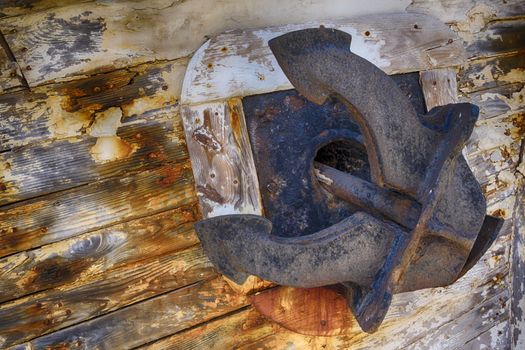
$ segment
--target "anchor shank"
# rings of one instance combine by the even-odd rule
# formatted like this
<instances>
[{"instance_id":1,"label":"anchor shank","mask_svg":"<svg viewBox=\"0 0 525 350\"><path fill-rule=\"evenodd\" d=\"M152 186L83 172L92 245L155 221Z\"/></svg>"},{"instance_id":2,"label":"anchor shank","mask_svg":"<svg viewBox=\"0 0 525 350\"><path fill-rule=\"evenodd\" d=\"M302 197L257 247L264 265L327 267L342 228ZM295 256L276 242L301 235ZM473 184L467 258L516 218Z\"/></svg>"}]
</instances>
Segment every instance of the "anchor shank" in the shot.
<instances>
[{"instance_id":1,"label":"anchor shank","mask_svg":"<svg viewBox=\"0 0 525 350\"><path fill-rule=\"evenodd\" d=\"M409 229L413 229L416 225L421 212L421 205L414 200L408 197L388 189L380 187L372 183L352 175L323 164L315 162L315 173L322 186L337 197L353 204L368 212L379 214Z\"/></svg>"}]
</instances>

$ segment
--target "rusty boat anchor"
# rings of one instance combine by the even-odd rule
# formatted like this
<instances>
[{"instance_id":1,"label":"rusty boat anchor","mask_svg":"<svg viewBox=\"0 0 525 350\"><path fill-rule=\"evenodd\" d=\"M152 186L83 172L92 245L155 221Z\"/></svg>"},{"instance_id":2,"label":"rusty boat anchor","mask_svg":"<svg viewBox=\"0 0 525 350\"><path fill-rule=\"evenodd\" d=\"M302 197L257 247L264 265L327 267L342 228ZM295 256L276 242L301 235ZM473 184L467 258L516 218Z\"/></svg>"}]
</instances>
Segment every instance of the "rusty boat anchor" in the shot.
<instances>
[{"instance_id":1,"label":"rusty boat anchor","mask_svg":"<svg viewBox=\"0 0 525 350\"><path fill-rule=\"evenodd\" d=\"M337 284L342 286L349 305L362 329L367 332L374 332L384 319L394 293L447 285L456 281L474 265L497 237L503 220L486 215L486 203L480 188L461 152L472 131L478 116L478 107L468 103L452 104L435 108L423 115L417 113L410 102L391 78L372 64L350 51L351 36L342 31L321 27L287 33L269 41L269 46L283 71L297 91L309 101L319 105L332 98L344 103L361 133L341 132L326 124L317 138L313 138L304 151L307 186L352 205L352 214L331 225L312 233L293 232L295 228L275 229L272 220L261 216L243 214L219 216L198 222L195 227L206 253L219 272L238 283L253 275L284 285L306 288ZM370 179L315 162L312 157L322 145L345 138L365 149L370 171ZM266 146L254 145L254 152L267 151Z\"/></svg>"}]
</instances>

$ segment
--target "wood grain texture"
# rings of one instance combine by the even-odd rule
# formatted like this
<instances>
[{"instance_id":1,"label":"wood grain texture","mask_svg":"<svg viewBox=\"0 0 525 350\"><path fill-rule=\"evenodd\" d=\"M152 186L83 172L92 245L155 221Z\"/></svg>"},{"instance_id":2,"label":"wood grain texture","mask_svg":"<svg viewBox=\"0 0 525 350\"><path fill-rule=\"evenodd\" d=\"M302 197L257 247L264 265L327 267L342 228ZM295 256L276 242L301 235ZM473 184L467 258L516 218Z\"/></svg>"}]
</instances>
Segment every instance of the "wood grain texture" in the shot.
<instances>
[{"instance_id":1,"label":"wood grain texture","mask_svg":"<svg viewBox=\"0 0 525 350\"><path fill-rule=\"evenodd\" d=\"M275 323L266 319L257 311L250 306L222 319L213 320L203 325L187 330L180 332L147 345L138 348L140 349L155 350L159 349L168 350L182 350L205 349L214 350L235 349L244 344L255 341L282 328Z\"/></svg>"},{"instance_id":2,"label":"wood grain texture","mask_svg":"<svg viewBox=\"0 0 525 350\"><path fill-rule=\"evenodd\" d=\"M115 126L97 128L98 123L112 123L110 113L98 114L90 132L96 136L87 135L25 146L14 151L0 154L0 180L3 191L0 191L0 205L40 196L109 178L129 175L137 172L160 167L166 165L186 161L188 156L184 138L182 123L179 117L177 107L170 105L129 120L125 123L120 123L120 110L116 108L117 115Z\"/></svg>"},{"instance_id":3,"label":"wood grain texture","mask_svg":"<svg viewBox=\"0 0 525 350\"><path fill-rule=\"evenodd\" d=\"M263 210L253 156L242 109L242 103L240 99L232 99L225 102L220 102L197 105L183 105L181 111L195 182L197 195L200 203L203 217L207 218L227 214L251 214L262 215Z\"/></svg>"},{"instance_id":4,"label":"wood grain texture","mask_svg":"<svg viewBox=\"0 0 525 350\"><path fill-rule=\"evenodd\" d=\"M193 229L193 224L198 218L197 208L195 204L171 210L147 217L130 221L68 239L32 250L26 251L0 259L0 303L30 294L74 282L78 278L85 282L111 270L129 264L186 248L199 243L198 239Z\"/></svg>"},{"instance_id":5,"label":"wood grain texture","mask_svg":"<svg viewBox=\"0 0 525 350\"><path fill-rule=\"evenodd\" d=\"M22 232L0 232L0 251L6 247L12 256L0 259L0 274L7 272L6 286L0 286L0 294L12 288L9 302L0 304L0 348L27 340L15 348L113 348L143 346L152 349L298 348L303 349L407 349L508 349L512 339L515 349L523 348L522 285L521 263L512 264L507 254L522 255L521 233L510 236L511 221L507 222L498 241L469 274L452 286L396 295L393 308L379 333L369 336L352 327L346 334L334 337L304 336L288 331L258 314L239 293L230 291L222 282L207 285L205 293L195 291L201 280L215 277L215 271L197 246L184 249L195 242L189 211L197 201L187 160L175 166L187 183L171 185L165 191L158 188L179 176L163 166L166 162L156 158L131 163L107 162L116 166L99 177L91 173L80 187L0 208L0 226L5 224L3 213L10 212L10 225L18 215L24 223ZM506 218L523 219L518 179L525 170L520 158L520 146L523 139L524 85L522 70L524 2L517 0L436 0L390 1L338 0L327 7L325 1L266 2L227 0L218 5L211 0L153 0L76 2L47 0L18 1L0 5L0 23L24 73L31 77L32 92L6 90L0 97L0 153L16 158L18 149L42 163L38 150L51 157L53 146L74 152L88 149L64 144L73 141L80 143L105 137L102 131L122 112L118 138L129 128L139 132L150 123L174 128L158 109L176 107L186 60L172 60L189 55L209 38L226 30L345 18L370 13L408 11L429 14L448 24L460 39L452 42L467 47L469 61L460 60L458 74L459 100L480 105L481 116L465 154L489 201L488 213ZM449 45L432 50L428 65L450 68ZM66 167L81 164L70 156L57 166L63 174L85 176ZM244 72L262 87L272 76L259 76L257 70ZM212 60L203 72L211 77L221 68ZM1 176L29 164L29 160L11 169L1 168ZM415 28L406 28L410 43L419 33ZM47 236L44 229L55 217L59 220ZM151 134L160 136L157 146L169 140L158 130ZM5 237L15 237L15 248L5 241ZM384 35L370 30L369 40L373 43L374 35ZM170 212L183 223L170 222ZM388 43L375 42L381 52ZM124 176L121 182L106 176ZM100 168L102 163L85 163ZM215 308L217 299L225 301ZM37 178L44 184L42 172Z\"/></svg>"},{"instance_id":6,"label":"wood grain texture","mask_svg":"<svg viewBox=\"0 0 525 350\"><path fill-rule=\"evenodd\" d=\"M133 305L129 307L64 330L32 340L29 345L35 348L72 348L79 347L89 349L100 348L111 349L136 347L216 317L239 309L247 305L246 297L233 292L222 279L220 278L197 283Z\"/></svg>"},{"instance_id":7,"label":"wood grain texture","mask_svg":"<svg viewBox=\"0 0 525 350\"><path fill-rule=\"evenodd\" d=\"M510 311L511 315L510 322L510 337L512 348L517 350L525 347L525 255L525 187L522 177L518 193L518 199L516 202L514 227L512 247L511 284L511 302Z\"/></svg>"},{"instance_id":8,"label":"wood grain texture","mask_svg":"<svg viewBox=\"0 0 525 350\"><path fill-rule=\"evenodd\" d=\"M483 30L470 34L464 35L463 38L467 42L466 49L468 58L481 57L487 57L495 55L516 52L523 49L525 38L525 18L521 17L513 20L489 22Z\"/></svg>"},{"instance_id":9,"label":"wood grain texture","mask_svg":"<svg viewBox=\"0 0 525 350\"><path fill-rule=\"evenodd\" d=\"M498 20L521 17L525 14L525 6L522 0L507 0L503 1L483 0L413 0L411 4L407 7L407 11L428 14L440 19L441 21L458 26L461 25L477 25L482 27L488 21ZM483 20L482 24L478 23Z\"/></svg>"},{"instance_id":10,"label":"wood grain texture","mask_svg":"<svg viewBox=\"0 0 525 350\"><path fill-rule=\"evenodd\" d=\"M12 56L8 46L1 32L0 34L0 94L9 91L18 90L26 88L25 79L22 74L19 66L16 61Z\"/></svg>"},{"instance_id":11,"label":"wood grain texture","mask_svg":"<svg viewBox=\"0 0 525 350\"><path fill-rule=\"evenodd\" d=\"M59 7L71 4L77 4L83 2L88 2L94 0L7 0L0 3L0 17L7 17L18 16L37 12L45 10Z\"/></svg>"},{"instance_id":12,"label":"wood grain texture","mask_svg":"<svg viewBox=\"0 0 525 350\"><path fill-rule=\"evenodd\" d=\"M175 1L171 0L134 0L130 1L97 1L66 6L0 20L0 29L4 34L30 85L35 86L42 83L125 67L158 60L171 60L192 54L206 39L227 30L280 25L292 23L303 23L321 18L326 19L345 18L379 12L384 13L403 12L409 1L378 0L372 4L365 0L353 0L351 7L346 0L334 0L329 7L321 0L310 1L306 7L301 0L286 1L270 0L263 2L252 0L225 0L218 7L214 0Z\"/></svg>"},{"instance_id":13,"label":"wood grain texture","mask_svg":"<svg viewBox=\"0 0 525 350\"><path fill-rule=\"evenodd\" d=\"M90 128L104 112L111 107L118 108L122 111L122 125L139 124L152 119L147 114L169 105L175 105L179 99L183 76L187 61L183 59L176 61L136 67L103 74L97 74L87 78L72 82L33 88L31 92L25 91L0 95L0 152L29 144L72 137L89 136ZM118 122L114 127L119 127Z\"/></svg>"},{"instance_id":14,"label":"wood grain texture","mask_svg":"<svg viewBox=\"0 0 525 350\"><path fill-rule=\"evenodd\" d=\"M356 321L351 312L349 311L346 299L341 292L333 288L324 287L303 289L283 286L261 292L250 297L250 301L253 307L267 318L285 328L294 332L306 335L327 336L333 336L343 334L349 330Z\"/></svg>"},{"instance_id":15,"label":"wood grain texture","mask_svg":"<svg viewBox=\"0 0 525 350\"><path fill-rule=\"evenodd\" d=\"M460 91L464 93L469 93L482 90L491 89L496 87L514 83L519 83L525 81L525 51L519 51L508 55L501 55L493 57L473 60L461 66L459 74L460 78L458 83Z\"/></svg>"},{"instance_id":16,"label":"wood grain texture","mask_svg":"<svg viewBox=\"0 0 525 350\"><path fill-rule=\"evenodd\" d=\"M150 333L152 337L159 334L151 330L154 326L138 327L141 317L143 324L150 325L156 320L162 322L163 331L171 330L175 327L184 327L184 319L187 326L198 319L192 320L192 307L181 313L184 298L212 307L214 298L220 299L228 307L227 301L243 299L224 292L221 296L218 283L208 285L207 294L199 296L197 291L191 289L174 294L167 302L155 303L151 298L216 276L216 272L198 245L186 250L140 261L99 274L95 279L83 280L81 273L73 283L31 295L0 306L0 346L4 348L67 327L68 329L37 341L32 345L36 348L43 348L42 343L48 342L57 347L69 338L69 347L74 347L76 341L83 338L90 341L82 347L89 349L95 348L118 334L117 330L120 326L120 335L116 339L122 342L122 348L126 343L122 336L130 342L141 342L141 335L133 332L139 330ZM110 314L90 322L85 321L108 313ZM217 288L217 295L213 294L212 286ZM179 320L171 318L178 313ZM123 308L133 304L137 307ZM163 318L161 312L168 312ZM69 327L78 323L78 327ZM92 338L87 337L87 333L91 334ZM209 311L205 308L202 313ZM148 299L145 303L138 303Z\"/></svg>"},{"instance_id":17,"label":"wood grain texture","mask_svg":"<svg viewBox=\"0 0 525 350\"><path fill-rule=\"evenodd\" d=\"M351 51L368 60L389 74L408 72L458 65L462 63L464 58L463 46L457 41L457 36L446 26L431 17L415 14L389 14L360 17L337 22L333 21L309 23L302 25L293 25L255 30L237 31L218 35L200 48L190 62L181 98L181 103L194 103L265 93L273 91L290 89L292 86L277 63L267 44L269 40L286 32L316 26L320 24L342 30L352 35Z\"/></svg>"},{"instance_id":18,"label":"wood grain texture","mask_svg":"<svg viewBox=\"0 0 525 350\"><path fill-rule=\"evenodd\" d=\"M509 330L509 324L508 320L505 320L500 323L487 331L481 334L477 337L464 344L462 348L465 350L477 350L485 348L493 350L507 350L511 348Z\"/></svg>"},{"instance_id":19,"label":"wood grain texture","mask_svg":"<svg viewBox=\"0 0 525 350\"><path fill-rule=\"evenodd\" d=\"M454 69L445 68L420 72L420 82L424 97L426 106L428 111L437 106L441 106L453 103L457 103L458 100L457 93L456 73Z\"/></svg>"},{"instance_id":20,"label":"wood grain texture","mask_svg":"<svg viewBox=\"0 0 525 350\"><path fill-rule=\"evenodd\" d=\"M193 181L189 161L177 164L169 164L154 170L142 172L134 176L110 179L35 199L6 206L0 212L0 257L68 238L113 224L178 207L194 202Z\"/></svg>"}]
</instances>

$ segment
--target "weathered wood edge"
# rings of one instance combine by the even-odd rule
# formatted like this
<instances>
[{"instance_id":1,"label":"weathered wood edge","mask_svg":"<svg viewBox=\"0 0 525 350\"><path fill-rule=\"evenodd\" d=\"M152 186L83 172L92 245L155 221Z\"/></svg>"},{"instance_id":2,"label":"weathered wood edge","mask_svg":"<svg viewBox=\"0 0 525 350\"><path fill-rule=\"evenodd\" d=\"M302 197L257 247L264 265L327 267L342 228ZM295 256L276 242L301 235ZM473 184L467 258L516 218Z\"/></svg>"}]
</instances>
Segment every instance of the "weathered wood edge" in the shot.
<instances>
[{"instance_id":1,"label":"weathered wood edge","mask_svg":"<svg viewBox=\"0 0 525 350\"><path fill-rule=\"evenodd\" d=\"M421 71L420 74L420 82L428 111L437 106L442 106L448 104L457 103L458 99L456 77L456 71L452 68L444 68L435 70Z\"/></svg>"},{"instance_id":2,"label":"weathered wood edge","mask_svg":"<svg viewBox=\"0 0 525 350\"><path fill-rule=\"evenodd\" d=\"M322 25L342 30L352 35L351 51L368 60L389 74L417 71L461 65L465 52L456 35L446 25L427 15L401 13L358 17L342 21L311 22L303 24L228 32L214 37L198 49L189 64L184 80L181 98L183 104L204 102L290 89L292 86L277 63L267 44L269 40L286 32ZM405 39L400 41L395 38Z\"/></svg>"},{"instance_id":3,"label":"weathered wood edge","mask_svg":"<svg viewBox=\"0 0 525 350\"><path fill-rule=\"evenodd\" d=\"M512 348L517 350L525 348L525 183L522 176L519 181L519 187L517 193L517 198L514 213L514 227L512 244L511 261L511 279L510 334Z\"/></svg>"}]
</instances>

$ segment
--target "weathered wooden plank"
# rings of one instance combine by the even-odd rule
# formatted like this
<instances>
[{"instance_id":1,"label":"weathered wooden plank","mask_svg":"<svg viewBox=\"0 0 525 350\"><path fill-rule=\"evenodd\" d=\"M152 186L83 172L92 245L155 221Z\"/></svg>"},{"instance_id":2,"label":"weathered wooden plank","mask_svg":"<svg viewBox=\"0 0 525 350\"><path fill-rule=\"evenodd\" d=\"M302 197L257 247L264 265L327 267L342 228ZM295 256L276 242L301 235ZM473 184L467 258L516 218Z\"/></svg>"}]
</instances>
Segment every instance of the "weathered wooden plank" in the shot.
<instances>
[{"instance_id":1,"label":"weathered wooden plank","mask_svg":"<svg viewBox=\"0 0 525 350\"><path fill-rule=\"evenodd\" d=\"M69 348L80 347L88 349L101 348L111 349L136 347L216 317L239 309L247 305L246 297L231 291L227 284L220 278L198 283L131 306L112 313L58 332L32 340L29 345L35 348Z\"/></svg>"},{"instance_id":2,"label":"weathered wooden plank","mask_svg":"<svg viewBox=\"0 0 525 350\"><path fill-rule=\"evenodd\" d=\"M456 73L454 69L448 68L441 68L443 69L438 69L420 72L420 82L424 97L427 110L430 110L437 106L441 106L453 103L457 103L458 100L457 93Z\"/></svg>"},{"instance_id":3,"label":"weathered wooden plank","mask_svg":"<svg viewBox=\"0 0 525 350\"><path fill-rule=\"evenodd\" d=\"M0 151L46 140L81 136L87 133L90 125L96 121L97 114L110 107L119 107L122 111L122 123L138 123L142 120L136 116L147 116L147 112L175 104L179 99L183 76L186 66L186 59L171 62L137 67L94 76L77 81L35 88L30 92L26 91L1 95L0 102Z\"/></svg>"},{"instance_id":4,"label":"weathered wooden plank","mask_svg":"<svg viewBox=\"0 0 525 350\"><path fill-rule=\"evenodd\" d=\"M525 17L513 20L489 22L483 30L475 33L464 36L464 38L467 42L466 48L468 58L481 57L485 57L507 53L510 53L523 50L525 39Z\"/></svg>"},{"instance_id":5,"label":"weathered wooden plank","mask_svg":"<svg viewBox=\"0 0 525 350\"><path fill-rule=\"evenodd\" d=\"M252 151L246 128L241 99L233 99L226 102L218 102L198 105L182 106L181 114L183 121L197 192L203 216L207 218L221 215L238 213L262 215L262 204Z\"/></svg>"},{"instance_id":6,"label":"weathered wooden plank","mask_svg":"<svg viewBox=\"0 0 525 350\"><path fill-rule=\"evenodd\" d=\"M349 6L342 0L338 0L327 7L322 0L315 0L306 6L298 0L284 2L275 0L260 2L253 0L243 1L241 6L237 0L222 1L221 6L215 6L214 0L197 0L178 2L163 0L138 1L103 3L97 2L64 7L2 20L0 26L30 85L34 86L66 77L88 74L93 71L111 70L154 60L170 60L186 56L194 52L206 39L227 30L281 25L314 21L346 18L379 12L383 13L404 12L407 2L393 2L384 0L361 6ZM457 64L460 60L454 47L459 46L454 42L447 46L451 34L442 23L417 14L403 15L406 21L391 17L387 19L376 17L363 19L355 34L361 37L368 30L371 34L365 41L375 42L374 52L391 51L391 56L414 62L413 56L419 58L415 62L420 63L413 70L435 64ZM389 33L400 27L401 22L403 40L393 42ZM417 50L407 50L403 43L415 40L422 45ZM202 9L207 9L206 16L200 16ZM420 37L427 38L421 43ZM415 56L418 51L425 52Z\"/></svg>"},{"instance_id":7,"label":"weathered wooden plank","mask_svg":"<svg viewBox=\"0 0 525 350\"><path fill-rule=\"evenodd\" d=\"M509 327L509 321L510 320L506 319L487 331L481 334L477 337L464 344L462 347L462 350L477 350L481 349L500 350L507 350L511 348L510 340Z\"/></svg>"},{"instance_id":8,"label":"weathered wooden plank","mask_svg":"<svg viewBox=\"0 0 525 350\"><path fill-rule=\"evenodd\" d=\"M191 60L185 80L181 99L181 103L195 103L264 93L293 88L277 63L267 44L268 40L286 32L314 26L319 23L309 23L302 25L291 25L261 29L230 32L216 36L200 48ZM323 22L324 26L332 27L345 31L352 35L351 51L365 58L389 74L408 72L458 65L462 63L464 55L462 46L456 41L457 37L448 27L433 18L416 14L393 14L368 16L336 22Z\"/></svg>"},{"instance_id":9,"label":"weathered wooden plank","mask_svg":"<svg viewBox=\"0 0 525 350\"><path fill-rule=\"evenodd\" d=\"M9 50L9 48L4 38L2 33L0 33L0 94L6 92L6 91L23 89L27 87L26 85L25 78L23 77L19 66Z\"/></svg>"},{"instance_id":10,"label":"weathered wooden plank","mask_svg":"<svg viewBox=\"0 0 525 350\"><path fill-rule=\"evenodd\" d=\"M0 210L0 257L61 240L123 221L157 213L194 202L195 197L189 161L178 164L167 164L159 168L132 176L120 178L115 178L38 198L6 206Z\"/></svg>"},{"instance_id":11,"label":"weathered wooden plank","mask_svg":"<svg viewBox=\"0 0 525 350\"><path fill-rule=\"evenodd\" d=\"M73 82L45 86L26 91L0 95L0 151L46 140L81 136L87 133L91 124L96 122L97 114L110 107L119 107L122 111L122 124L138 123L142 120L136 116L146 116L144 120L148 120L146 112L176 104L179 98L183 75L186 67L186 60L182 59L176 61L151 65L145 65L103 74L99 74Z\"/></svg>"},{"instance_id":12,"label":"weathered wooden plank","mask_svg":"<svg viewBox=\"0 0 525 350\"><path fill-rule=\"evenodd\" d=\"M512 349L520 349L525 347L525 255L525 187L523 181L523 177L520 180L514 215L514 231L512 245L511 278L511 300L510 311L511 315L510 320L510 334Z\"/></svg>"},{"instance_id":13,"label":"weathered wooden plank","mask_svg":"<svg viewBox=\"0 0 525 350\"><path fill-rule=\"evenodd\" d=\"M507 0L503 1L483 0L413 0L411 4L407 7L407 11L412 12L424 13L438 18L444 22L459 26L465 30L466 26L473 27L472 31L483 27L488 21L518 17L522 17L525 13L525 5L522 0Z\"/></svg>"},{"instance_id":14,"label":"weathered wooden plank","mask_svg":"<svg viewBox=\"0 0 525 350\"><path fill-rule=\"evenodd\" d=\"M498 86L494 88L471 93L466 97L460 97L460 102L470 102L479 106L480 108L480 113L479 120L489 119L506 114L516 113L524 110L523 99L525 95L524 83L514 83L509 85Z\"/></svg>"},{"instance_id":15,"label":"weathered wooden plank","mask_svg":"<svg viewBox=\"0 0 525 350\"><path fill-rule=\"evenodd\" d=\"M23 15L67 5L93 1L94 0L8 0L0 2L0 17L5 17L18 16Z\"/></svg>"},{"instance_id":16,"label":"weathered wooden plank","mask_svg":"<svg viewBox=\"0 0 525 350\"><path fill-rule=\"evenodd\" d=\"M405 347L406 350L418 350L433 349L438 350L462 348L464 344L484 333L509 317L509 311L507 305L509 294L508 289L503 289L500 293L494 296L490 299L477 305L470 310L444 325L433 332L427 334L423 337Z\"/></svg>"},{"instance_id":17,"label":"weathered wooden plank","mask_svg":"<svg viewBox=\"0 0 525 350\"><path fill-rule=\"evenodd\" d=\"M460 68L458 75L459 83L459 89L464 93L470 93L476 91L494 88L500 85L525 82L525 52L521 51L508 55L502 55L493 57L486 59L480 59L468 62Z\"/></svg>"},{"instance_id":18,"label":"weathered wooden plank","mask_svg":"<svg viewBox=\"0 0 525 350\"><path fill-rule=\"evenodd\" d=\"M0 302L17 298L40 291L61 286L70 283L79 278L86 282L100 274L127 264L187 248L198 243L198 239L193 230L193 224L198 216L196 205L189 205L155 215L123 223L44 246L34 250L26 251L0 259Z\"/></svg>"},{"instance_id":19,"label":"weathered wooden plank","mask_svg":"<svg viewBox=\"0 0 525 350\"><path fill-rule=\"evenodd\" d=\"M95 115L95 120L87 130L87 135L79 137L29 145L13 151L0 154L0 205L31 198L75 187L111 177L125 176L135 172L151 169L170 163L185 161L188 157L182 124L176 105L161 108L133 118L126 118L124 123L121 123L122 111L118 108L111 108Z\"/></svg>"},{"instance_id":20,"label":"weathered wooden plank","mask_svg":"<svg viewBox=\"0 0 525 350\"><path fill-rule=\"evenodd\" d=\"M70 347L76 341L83 338L95 343L103 340L97 337L105 332L109 337L118 335L115 325L120 324L120 334L130 331L128 341L133 342L141 341L138 333L133 335L133 331L140 330L155 334L150 327L141 327L133 323L129 317L134 314L146 324L157 322L176 324L180 321L187 320L190 324L180 323L181 329L191 324L191 311L199 311L190 309L178 314L180 319L170 318L183 308L185 298L189 303L194 298L211 308L214 297L224 302L241 298L225 290L221 294L220 283L207 284L204 290L208 294L200 295L193 289L173 293L171 298L160 297L164 302L142 301L215 276L215 271L199 246L186 250L136 262L101 274L94 280L84 281L81 273L73 283L31 295L0 306L0 346L4 348L78 323L78 327L71 327L62 332L54 333L34 343L34 348L42 348L42 343L49 341L57 344L72 336ZM98 318L91 322L84 321L124 308L105 317ZM97 348L88 342L84 347L88 349ZM82 330L91 334L93 338L86 337ZM211 310L205 308L200 312L205 313ZM169 327L163 324L166 329L172 329L173 325ZM164 317L158 314L166 311ZM98 324L101 331L95 331ZM133 307L123 308L134 303Z\"/></svg>"},{"instance_id":21,"label":"weathered wooden plank","mask_svg":"<svg viewBox=\"0 0 525 350\"><path fill-rule=\"evenodd\" d=\"M506 146L509 150L520 144L521 140L525 134L525 113L521 112L518 112L514 114L505 114L501 116L492 118L487 120L483 120L476 125L470 138L466 145L467 153L472 154L476 152L487 151L495 148L499 148Z\"/></svg>"},{"instance_id":22,"label":"weathered wooden plank","mask_svg":"<svg viewBox=\"0 0 525 350\"><path fill-rule=\"evenodd\" d=\"M254 309L250 307L235 313L225 318L214 320L197 327L178 333L142 347L139 349L157 350L155 349L174 350L194 350L207 349L212 350L235 349L240 345L255 341L268 335L281 328L265 318Z\"/></svg>"}]
</instances>

